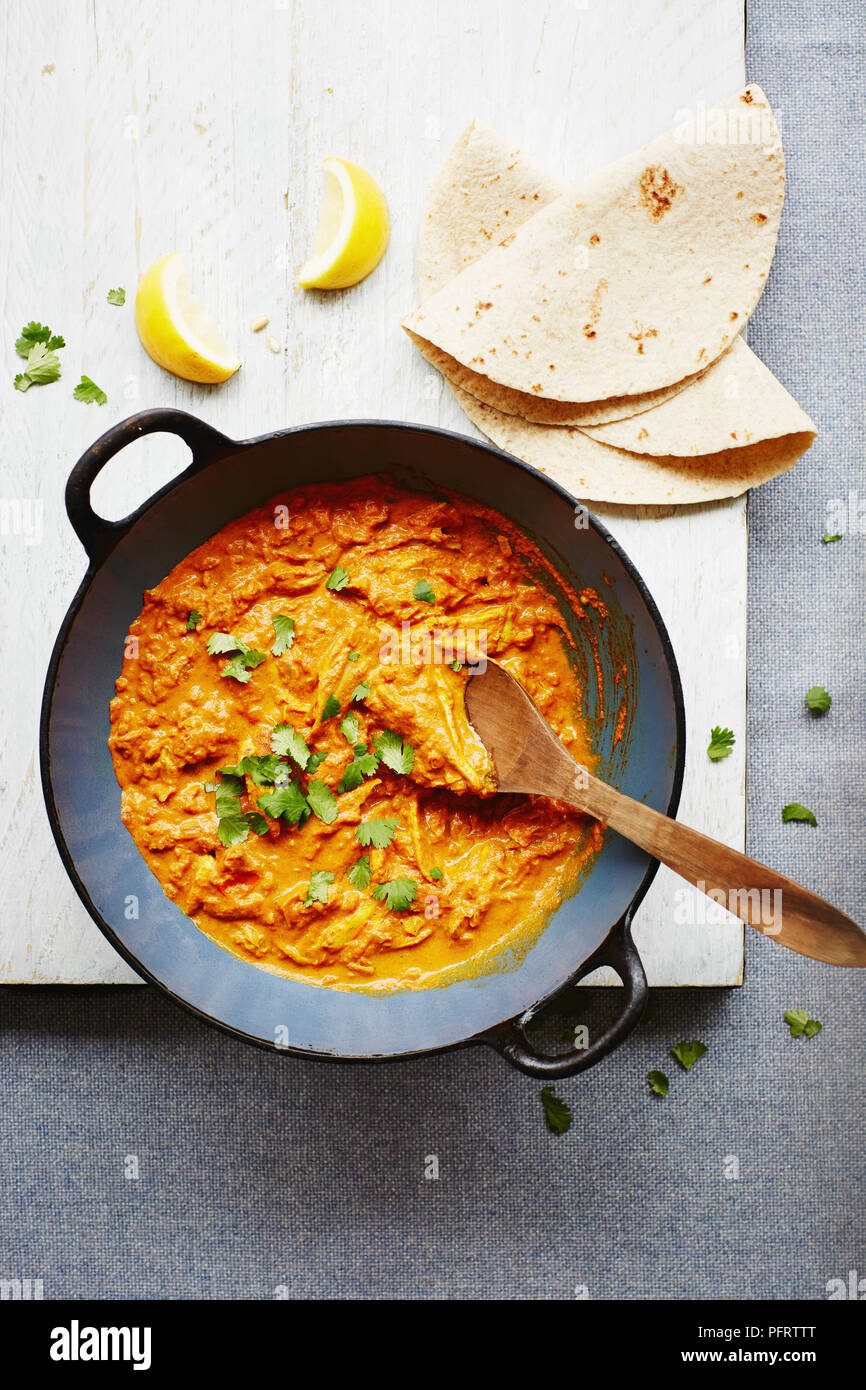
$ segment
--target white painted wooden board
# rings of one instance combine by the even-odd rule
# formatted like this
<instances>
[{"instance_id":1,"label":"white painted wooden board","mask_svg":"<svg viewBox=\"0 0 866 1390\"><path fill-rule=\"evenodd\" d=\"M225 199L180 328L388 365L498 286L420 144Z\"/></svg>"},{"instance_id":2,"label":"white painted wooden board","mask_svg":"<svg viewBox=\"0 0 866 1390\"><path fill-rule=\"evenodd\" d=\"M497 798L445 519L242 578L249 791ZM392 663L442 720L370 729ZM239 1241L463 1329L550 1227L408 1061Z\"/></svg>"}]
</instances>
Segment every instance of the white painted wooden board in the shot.
<instances>
[{"instance_id":1,"label":"white painted wooden board","mask_svg":"<svg viewBox=\"0 0 866 1390\"><path fill-rule=\"evenodd\" d=\"M416 300L414 251L430 177L459 132L475 115L514 135L535 157L571 177L603 164L672 125L678 109L724 98L744 81L742 0L347 0L91 0L8 0L0 9L4 85L0 115L0 270L6 386L0 387L2 598L0 602L0 773L5 813L0 819L0 980L7 982L126 982L136 978L105 943L66 879L47 825L38 777L37 724L43 677L55 634L86 565L64 514L63 487L74 460L95 436L134 410L165 404L191 410L237 438L315 419L389 416L475 433L437 377L416 355L398 324ZM642 571L668 623L684 681L690 744L681 814L690 823L741 848L744 837L746 527L743 501L656 518L596 507ZM197 291L241 348L243 371L221 388L196 387L165 375L142 353L134 330L131 301L138 275L169 249L185 253ZM322 158L332 152L357 160L380 180L392 207L393 241L379 270L360 287L337 295L306 294L294 287L292 272L306 258L317 218ZM733 918L713 927L695 925L694 895L663 869L641 911L637 936L652 984L722 985L741 979L743 930ZM177 471L187 452L182 444L158 436L138 443L113 464L95 490L95 502L108 516L121 516ZM12 390L15 336L32 317L66 336L62 381L23 395ZM717 721L738 731L735 754L716 767L705 755L708 730ZM82 370L109 392L108 405L86 407L71 398ZM248 330L251 318L269 313L280 354ZM106 292L125 285L130 301L123 310L106 305Z\"/></svg>"}]
</instances>

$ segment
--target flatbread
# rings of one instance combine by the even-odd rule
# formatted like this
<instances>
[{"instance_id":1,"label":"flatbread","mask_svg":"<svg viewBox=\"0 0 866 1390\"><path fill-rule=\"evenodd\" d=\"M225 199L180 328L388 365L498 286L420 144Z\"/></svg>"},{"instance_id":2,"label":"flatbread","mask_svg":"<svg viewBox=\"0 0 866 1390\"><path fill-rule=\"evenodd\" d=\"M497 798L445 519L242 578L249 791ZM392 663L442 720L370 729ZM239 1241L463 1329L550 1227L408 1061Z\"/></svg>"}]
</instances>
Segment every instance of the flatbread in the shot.
<instances>
[{"instance_id":1,"label":"flatbread","mask_svg":"<svg viewBox=\"0 0 866 1390\"><path fill-rule=\"evenodd\" d=\"M494 444L554 478L578 499L626 504L692 504L736 496L790 469L814 439L814 431L794 434L695 458L641 455L602 444L575 428L537 425L489 408L467 393L452 387L458 402L469 418Z\"/></svg>"},{"instance_id":2,"label":"flatbread","mask_svg":"<svg viewBox=\"0 0 866 1390\"><path fill-rule=\"evenodd\" d=\"M498 386L410 332L423 356L441 371L467 415L492 441L553 476L585 500L678 505L733 496L789 469L815 438L815 426L740 337L703 373L655 393L577 404L546 401ZM559 194L563 186L492 128L475 123L462 134L436 176L428 201L419 249L419 281L425 296L435 293L485 252L491 241L509 234ZM564 424L579 422L581 430L547 427L520 414L522 410L549 411ZM498 409L478 397L479 388L500 403Z\"/></svg>"},{"instance_id":3,"label":"flatbread","mask_svg":"<svg viewBox=\"0 0 866 1390\"><path fill-rule=\"evenodd\" d=\"M540 168L493 128L476 120L463 131L438 171L428 197L418 244L419 284L422 302L454 280L465 268L476 261L539 210L565 192L565 182Z\"/></svg>"},{"instance_id":4,"label":"flatbread","mask_svg":"<svg viewBox=\"0 0 866 1390\"><path fill-rule=\"evenodd\" d=\"M752 138L722 143L685 138L672 131L586 179L524 221L513 234L462 271L405 320L404 327L498 385L550 400L581 403L642 394L681 382L717 360L746 323L763 288L774 250L784 192L784 158L770 106L759 88L751 86L711 112L708 126L736 130L745 107Z\"/></svg>"},{"instance_id":5,"label":"flatbread","mask_svg":"<svg viewBox=\"0 0 866 1390\"><path fill-rule=\"evenodd\" d=\"M811 420L772 373L749 348L741 337L699 380L657 408L629 419L584 429L587 436L596 441L645 455L693 457L741 448L762 440L771 442L792 434L809 434L813 440L817 431Z\"/></svg>"},{"instance_id":6,"label":"flatbread","mask_svg":"<svg viewBox=\"0 0 866 1390\"><path fill-rule=\"evenodd\" d=\"M552 401L537 397L502 386L469 369L425 339L419 337L410 330L406 330L418 350L453 386L467 391L485 404L536 423L555 425L599 425L632 417L654 408L682 391L698 377L688 378L658 391L600 401L581 403Z\"/></svg>"},{"instance_id":7,"label":"flatbread","mask_svg":"<svg viewBox=\"0 0 866 1390\"><path fill-rule=\"evenodd\" d=\"M566 182L539 168L519 147L512 145L495 129L476 120L463 131L438 171L429 194L419 239L418 262L419 285L422 304L543 208L564 194ZM463 388L491 407L544 424L599 424L641 413L684 389L690 378L650 393L595 402L571 403L547 400L505 387L466 367L427 340L407 329L408 334L424 358L445 376L451 385Z\"/></svg>"}]
</instances>

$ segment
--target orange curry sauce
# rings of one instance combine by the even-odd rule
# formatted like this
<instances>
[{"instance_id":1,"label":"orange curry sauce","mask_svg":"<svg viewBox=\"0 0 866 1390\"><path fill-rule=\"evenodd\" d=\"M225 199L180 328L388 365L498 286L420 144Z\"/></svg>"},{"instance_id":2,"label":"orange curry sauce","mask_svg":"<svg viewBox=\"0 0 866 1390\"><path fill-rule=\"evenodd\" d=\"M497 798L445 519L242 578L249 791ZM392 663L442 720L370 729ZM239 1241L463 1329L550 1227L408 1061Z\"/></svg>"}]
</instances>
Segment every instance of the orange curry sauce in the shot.
<instances>
[{"instance_id":1,"label":"orange curry sauce","mask_svg":"<svg viewBox=\"0 0 866 1390\"><path fill-rule=\"evenodd\" d=\"M318 985L363 988L424 987L484 968L539 929L600 847L603 829L556 802L495 794L495 770L466 716L463 694L471 662L485 652L515 674L576 758L594 764L575 653L556 599L529 576L553 573L536 548L507 519L458 494L436 497L402 491L387 478L300 488L232 523L186 558L151 592L132 627L111 710L110 748L122 794L122 819L165 891L201 930L229 951L265 968ZM568 600L578 617L597 594L568 592ZM261 797L271 814L252 816Z\"/></svg>"}]
</instances>

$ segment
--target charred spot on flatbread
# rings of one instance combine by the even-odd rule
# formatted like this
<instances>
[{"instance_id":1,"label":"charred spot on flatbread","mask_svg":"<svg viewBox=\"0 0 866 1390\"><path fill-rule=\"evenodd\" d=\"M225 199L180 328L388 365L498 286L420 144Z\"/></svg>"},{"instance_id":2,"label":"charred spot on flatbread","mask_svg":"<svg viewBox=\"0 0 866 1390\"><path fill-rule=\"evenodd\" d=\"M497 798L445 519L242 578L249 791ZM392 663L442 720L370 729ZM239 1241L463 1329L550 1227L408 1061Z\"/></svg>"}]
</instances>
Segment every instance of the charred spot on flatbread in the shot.
<instances>
[{"instance_id":1,"label":"charred spot on flatbread","mask_svg":"<svg viewBox=\"0 0 866 1390\"><path fill-rule=\"evenodd\" d=\"M602 312L602 302L604 294L608 288L608 281L602 277L597 284L591 297L588 321L583 326L582 331L585 338L590 339L596 337L596 328Z\"/></svg>"},{"instance_id":2,"label":"charred spot on flatbread","mask_svg":"<svg viewBox=\"0 0 866 1390\"><path fill-rule=\"evenodd\" d=\"M652 166L645 169L640 177L639 183L642 203L646 207L654 221L659 221L671 208L675 198L684 192L684 188L676 183L666 168Z\"/></svg>"}]
</instances>

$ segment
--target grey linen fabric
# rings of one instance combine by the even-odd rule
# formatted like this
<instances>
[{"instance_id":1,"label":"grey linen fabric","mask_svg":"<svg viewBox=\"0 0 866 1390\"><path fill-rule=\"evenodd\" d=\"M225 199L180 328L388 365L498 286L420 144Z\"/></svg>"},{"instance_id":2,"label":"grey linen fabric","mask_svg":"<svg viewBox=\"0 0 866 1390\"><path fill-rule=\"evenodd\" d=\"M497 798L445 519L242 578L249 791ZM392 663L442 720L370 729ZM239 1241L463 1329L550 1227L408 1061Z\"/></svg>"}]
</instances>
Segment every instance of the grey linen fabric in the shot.
<instances>
[{"instance_id":1,"label":"grey linen fabric","mask_svg":"<svg viewBox=\"0 0 866 1390\"><path fill-rule=\"evenodd\" d=\"M311 1064L260 1053L208 1030L146 988L1 990L0 1278L42 1279L45 1297L150 1298L575 1298L823 1298L828 1280L866 1271L863 1219L863 980L860 974L810 964L749 932L746 986L732 991L656 991L648 1018L622 1049L592 1072L556 1087L574 1108L573 1128L560 1138L545 1129L537 1084L481 1049L384 1067ZM778 111L788 157L789 191L776 264L752 325L750 343L817 420L822 437L794 473L765 486L750 501L749 848L865 920L863 629L866 481L863 476L866 303L864 260L866 53L862 0L762 0L749 8L748 67ZM781 1017L788 1007L806 1007L825 1027L814 1039L791 1039ZM701 1037L710 1050L688 1075L667 1055L672 1043ZM817 682L831 690L834 706L822 720L804 711L803 692ZM781 825L780 806L795 799L814 808L819 826ZM667 1100L653 1099L644 1080L654 1066L672 1077ZM612 1008L612 996L584 990L580 1010ZM844 540L822 546L821 532L838 530ZM845 504L845 524L837 524L834 499Z\"/></svg>"}]
</instances>

